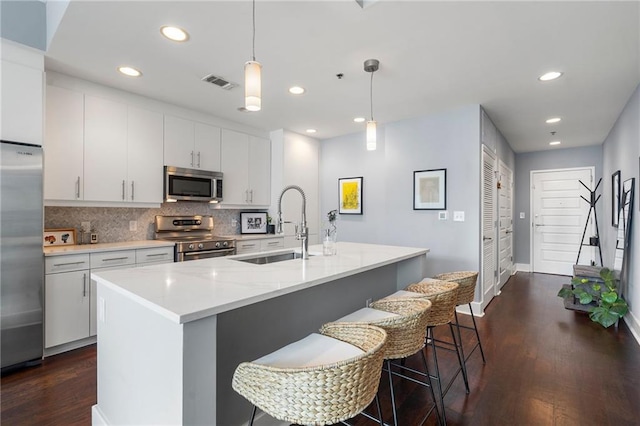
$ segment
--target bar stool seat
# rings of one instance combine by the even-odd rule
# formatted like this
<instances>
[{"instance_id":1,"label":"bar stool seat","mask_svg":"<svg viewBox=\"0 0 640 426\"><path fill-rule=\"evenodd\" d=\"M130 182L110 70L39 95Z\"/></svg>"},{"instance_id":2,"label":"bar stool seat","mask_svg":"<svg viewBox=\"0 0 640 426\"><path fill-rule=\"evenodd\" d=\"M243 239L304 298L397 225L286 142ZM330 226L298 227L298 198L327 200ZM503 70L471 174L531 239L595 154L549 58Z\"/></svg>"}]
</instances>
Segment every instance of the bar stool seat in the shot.
<instances>
[{"instance_id":1,"label":"bar stool seat","mask_svg":"<svg viewBox=\"0 0 640 426\"><path fill-rule=\"evenodd\" d=\"M253 424L257 407L278 420L307 425L324 425L337 423L355 416L367 407L375 398L378 408L377 393L387 335L382 328L364 324L332 324L324 324L319 334L315 333L251 362L243 362L235 370L232 382L233 389L254 405L249 423Z\"/></svg>"}]
</instances>

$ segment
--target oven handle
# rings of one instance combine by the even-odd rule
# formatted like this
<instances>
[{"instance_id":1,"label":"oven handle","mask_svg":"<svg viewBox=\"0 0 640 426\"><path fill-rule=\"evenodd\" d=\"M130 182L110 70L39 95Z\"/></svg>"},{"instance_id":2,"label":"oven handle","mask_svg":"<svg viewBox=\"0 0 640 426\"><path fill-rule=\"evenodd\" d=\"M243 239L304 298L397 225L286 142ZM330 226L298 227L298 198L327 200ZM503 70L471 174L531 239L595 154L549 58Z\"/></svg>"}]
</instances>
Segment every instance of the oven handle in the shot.
<instances>
[{"instance_id":1,"label":"oven handle","mask_svg":"<svg viewBox=\"0 0 640 426\"><path fill-rule=\"evenodd\" d=\"M235 254L235 247L230 249L222 249L210 250L191 252L187 252L181 253L185 260L196 260L194 259L189 259L189 257L202 258L220 257ZM215 256L209 256L213 254Z\"/></svg>"}]
</instances>

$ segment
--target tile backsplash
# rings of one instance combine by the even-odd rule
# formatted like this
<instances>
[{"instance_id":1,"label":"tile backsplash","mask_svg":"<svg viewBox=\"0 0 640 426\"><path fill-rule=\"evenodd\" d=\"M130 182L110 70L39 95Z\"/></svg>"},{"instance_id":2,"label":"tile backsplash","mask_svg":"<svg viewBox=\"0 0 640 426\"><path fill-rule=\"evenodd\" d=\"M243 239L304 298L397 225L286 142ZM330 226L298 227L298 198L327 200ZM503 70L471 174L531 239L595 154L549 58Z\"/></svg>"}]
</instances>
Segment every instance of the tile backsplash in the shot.
<instances>
[{"instance_id":1,"label":"tile backsplash","mask_svg":"<svg viewBox=\"0 0 640 426\"><path fill-rule=\"evenodd\" d=\"M239 216L241 210L231 209L211 209L207 203L163 203L160 208L145 209L141 208L64 207L45 206L44 228L75 228L77 232L77 240L80 241L81 222L90 222L92 230L98 234L98 240L102 243L154 239L154 221L156 215L211 215L214 219L214 233L218 235L234 235L240 233ZM137 221L137 231L130 231L130 221ZM232 226L232 219L238 220L236 226Z\"/></svg>"}]
</instances>

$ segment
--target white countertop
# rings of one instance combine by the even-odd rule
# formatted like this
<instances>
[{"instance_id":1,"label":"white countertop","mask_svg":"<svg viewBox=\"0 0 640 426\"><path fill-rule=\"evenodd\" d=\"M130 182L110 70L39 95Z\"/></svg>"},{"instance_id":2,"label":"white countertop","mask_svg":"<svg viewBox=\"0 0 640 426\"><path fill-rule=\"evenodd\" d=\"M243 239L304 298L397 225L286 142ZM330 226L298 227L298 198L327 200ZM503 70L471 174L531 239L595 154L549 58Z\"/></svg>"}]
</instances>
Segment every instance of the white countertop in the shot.
<instances>
[{"instance_id":1,"label":"white countertop","mask_svg":"<svg viewBox=\"0 0 640 426\"><path fill-rule=\"evenodd\" d=\"M233 235L225 235L222 237L235 239L237 241L250 240L254 240L274 238L283 238L285 234L237 234Z\"/></svg>"},{"instance_id":2,"label":"white countertop","mask_svg":"<svg viewBox=\"0 0 640 426\"><path fill-rule=\"evenodd\" d=\"M43 247L44 256L51 256L75 254L81 254L120 250L137 249L174 246L174 242L155 240L142 240L140 241L136 241L109 243L87 244L80 245L58 246Z\"/></svg>"},{"instance_id":3,"label":"white countertop","mask_svg":"<svg viewBox=\"0 0 640 426\"><path fill-rule=\"evenodd\" d=\"M337 242L337 255L331 256L318 255L323 250L320 245L310 246L310 252L316 255L305 261L297 259L262 265L241 262L233 259L253 257L256 253L142 267L92 273L92 278L99 283L128 296L137 302L177 323L185 323L293 292L428 253L429 249ZM290 252L290 248L269 253Z\"/></svg>"}]
</instances>

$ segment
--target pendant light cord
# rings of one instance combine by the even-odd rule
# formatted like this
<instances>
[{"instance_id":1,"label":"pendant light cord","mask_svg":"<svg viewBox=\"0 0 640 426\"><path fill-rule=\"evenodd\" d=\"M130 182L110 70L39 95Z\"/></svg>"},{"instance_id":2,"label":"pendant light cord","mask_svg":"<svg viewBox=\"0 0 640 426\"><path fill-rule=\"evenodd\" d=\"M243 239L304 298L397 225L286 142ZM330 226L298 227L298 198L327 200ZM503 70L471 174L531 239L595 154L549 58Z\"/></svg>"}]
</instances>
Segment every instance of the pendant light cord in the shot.
<instances>
[{"instance_id":1,"label":"pendant light cord","mask_svg":"<svg viewBox=\"0 0 640 426\"><path fill-rule=\"evenodd\" d=\"M373 77L374 73L372 70L371 74L370 87L370 98L371 116L371 121L375 121L373 119Z\"/></svg>"},{"instance_id":2,"label":"pendant light cord","mask_svg":"<svg viewBox=\"0 0 640 426\"><path fill-rule=\"evenodd\" d=\"M253 17L253 27L252 46L252 60L255 61L255 35L256 31L255 18L255 0L253 0L252 19Z\"/></svg>"}]
</instances>

